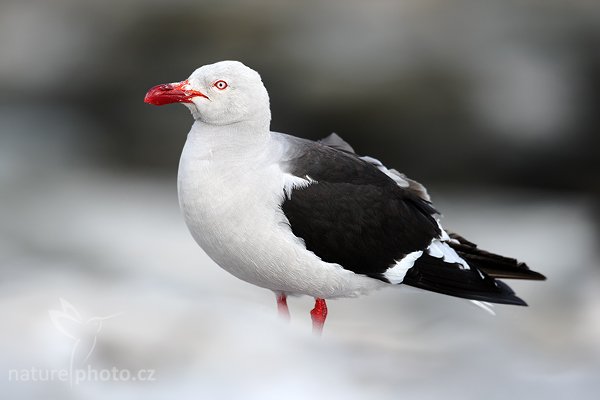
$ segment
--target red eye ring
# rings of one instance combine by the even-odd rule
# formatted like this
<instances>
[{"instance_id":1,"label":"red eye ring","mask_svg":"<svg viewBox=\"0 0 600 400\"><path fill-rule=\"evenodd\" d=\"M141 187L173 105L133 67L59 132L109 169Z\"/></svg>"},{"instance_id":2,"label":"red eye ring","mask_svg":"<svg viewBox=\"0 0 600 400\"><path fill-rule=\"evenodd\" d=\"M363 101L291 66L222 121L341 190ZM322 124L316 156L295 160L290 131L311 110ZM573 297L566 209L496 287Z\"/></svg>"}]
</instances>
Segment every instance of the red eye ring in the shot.
<instances>
[{"instance_id":1,"label":"red eye ring","mask_svg":"<svg viewBox=\"0 0 600 400\"><path fill-rule=\"evenodd\" d=\"M228 86L227 82L226 82L223 80L218 80L212 85L215 87L220 90L223 90L227 88Z\"/></svg>"}]
</instances>

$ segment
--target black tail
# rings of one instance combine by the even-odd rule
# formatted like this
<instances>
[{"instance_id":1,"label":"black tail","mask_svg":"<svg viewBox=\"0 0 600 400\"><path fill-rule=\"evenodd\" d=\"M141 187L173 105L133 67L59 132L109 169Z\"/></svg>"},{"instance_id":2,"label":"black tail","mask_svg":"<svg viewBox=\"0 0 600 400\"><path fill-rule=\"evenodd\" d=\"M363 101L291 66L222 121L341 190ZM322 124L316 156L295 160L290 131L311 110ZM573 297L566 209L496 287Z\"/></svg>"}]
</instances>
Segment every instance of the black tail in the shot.
<instances>
[{"instance_id":1,"label":"black tail","mask_svg":"<svg viewBox=\"0 0 600 400\"><path fill-rule=\"evenodd\" d=\"M502 256L485 251L480 249L473 243L456 234L449 234L455 241L447 242L468 264L484 272L491 277L496 278L536 280L546 280L545 276L537 272L530 270L525 263L519 262L515 259Z\"/></svg>"},{"instance_id":2,"label":"black tail","mask_svg":"<svg viewBox=\"0 0 600 400\"><path fill-rule=\"evenodd\" d=\"M503 304L526 305L524 301L515 295L514 291L507 285L495 278L523 279L532 280L546 280L545 276L528 268L526 264L519 262L515 259L502 256L478 249L475 244L456 234L449 234L453 240L445 242L451 247L469 264L470 269L461 268L461 265L448 263L439 258L424 254L417 260L412 268L408 270L403 282L405 284L431 291L473 300L477 300Z\"/></svg>"},{"instance_id":3,"label":"black tail","mask_svg":"<svg viewBox=\"0 0 600 400\"><path fill-rule=\"evenodd\" d=\"M475 267L464 269L458 264L453 264L445 262L440 258L433 257L424 253L407 272L403 280L403 284L439 293L474 300L484 301L494 303L527 306L525 302L515 295L514 291L506 284L493 278Z\"/></svg>"}]
</instances>

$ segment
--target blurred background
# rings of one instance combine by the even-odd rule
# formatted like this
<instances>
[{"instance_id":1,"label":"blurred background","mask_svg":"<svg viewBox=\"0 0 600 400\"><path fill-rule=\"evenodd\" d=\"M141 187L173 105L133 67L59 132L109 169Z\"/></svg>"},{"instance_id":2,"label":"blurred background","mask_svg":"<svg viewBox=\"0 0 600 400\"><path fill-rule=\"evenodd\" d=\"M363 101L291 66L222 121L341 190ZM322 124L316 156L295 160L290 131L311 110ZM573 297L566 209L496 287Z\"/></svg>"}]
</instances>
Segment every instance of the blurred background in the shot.
<instances>
[{"instance_id":1,"label":"blurred background","mask_svg":"<svg viewBox=\"0 0 600 400\"><path fill-rule=\"evenodd\" d=\"M225 399L394 398L436 399L596 398L600 387L600 254L598 246L600 214L600 3L582 0L482 1L468 0L330 1L52 0L0 0L0 368L0 391L10 399L179 398ZM548 282L516 282L510 285L531 305L527 308L497 306L495 318L462 300L395 287L360 299L332 301L323 340L310 336L310 298L290 299L293 322L287 326L276 319L273 294L241 282L222 271L192 242L177 208L176 183L177 161L192 120L185 107L154 108L142 102L146 90L155 84L183 80L198 66L226 59L239 60L260 72L272 98L272 129L316 140L336 131L362 155L371 155L427 185L446 226L488 249L520 258L549 278ZM154 382L84 382L71 387L66 382L9 380L9 370L69 368L75 339L96 344L87 361L74 356L76 366L156 371ZM76 308L73 339L63 334L49 317L49 310L65 310L63 299ZM88 318L118 314L98 328Z\"/></svg>"}]
</instances>

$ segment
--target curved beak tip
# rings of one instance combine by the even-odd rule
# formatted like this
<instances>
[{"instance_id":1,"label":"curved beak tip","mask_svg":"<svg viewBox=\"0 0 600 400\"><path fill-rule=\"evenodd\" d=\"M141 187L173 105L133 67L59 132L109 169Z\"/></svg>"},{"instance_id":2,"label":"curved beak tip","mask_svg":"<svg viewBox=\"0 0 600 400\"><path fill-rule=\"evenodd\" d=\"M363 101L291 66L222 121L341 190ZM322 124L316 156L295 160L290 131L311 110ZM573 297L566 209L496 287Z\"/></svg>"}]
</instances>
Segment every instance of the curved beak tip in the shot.
<instances>
[{"instance_id":1,"label":"curved beak tip","mask_svg":"<svg viewBox=\"0 0 600 400\"><path fill-rule=\"evenodd\" d=\"M184 94L181 92L176 90L172 84L161 84L153 87L148 90L144 98L145 103L159 106L175 102L177 102L178 95Z\"/></svg>"},{"instance_id":2,"label":"curved beak tip","mask_svg":"<svg viewBox=\"0 0 600 400\"><path fill-rule=\"evenodd\" d=\"M159 106L162 105L174 103L192 103L192 98L200 96L208 99L208 97L199 91L194 90L189 87L189 82L186 80L181 82L164 84L157 85L149 89L145 96L144 101L146 103Z\"/></svg>"}]
</instances>

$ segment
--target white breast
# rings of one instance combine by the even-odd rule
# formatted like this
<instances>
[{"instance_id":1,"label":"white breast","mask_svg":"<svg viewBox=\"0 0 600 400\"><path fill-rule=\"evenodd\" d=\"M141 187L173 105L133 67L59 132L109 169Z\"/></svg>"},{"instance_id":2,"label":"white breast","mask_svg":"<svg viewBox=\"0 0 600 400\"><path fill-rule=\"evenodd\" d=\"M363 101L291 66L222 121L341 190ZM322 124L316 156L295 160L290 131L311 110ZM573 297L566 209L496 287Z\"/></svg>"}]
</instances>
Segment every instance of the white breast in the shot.
<instances>
[{"instance_id":1,"label":"white breast","mask_svg":"<svg viewBox=\"0 0 600 400\"><path fill-rule=\"evenodd\" d=\"M189 230L197 242L216 263L235 276L250 283L272 290L324 298L355 296L384 285L379 281L352 273L335 264L327 263L306 249L302 240L293 235L280 206L288 188L311 183L283 172L277 162L281 153L281 142L267 138L255 146L249 142L245 146L234 145L222 135L212 135L193 128L184 147L179 167L178 188L180 205Z\"/></svg>"}]
</instances>

